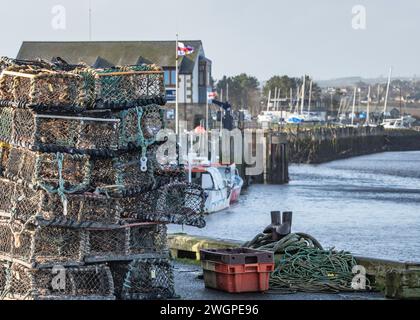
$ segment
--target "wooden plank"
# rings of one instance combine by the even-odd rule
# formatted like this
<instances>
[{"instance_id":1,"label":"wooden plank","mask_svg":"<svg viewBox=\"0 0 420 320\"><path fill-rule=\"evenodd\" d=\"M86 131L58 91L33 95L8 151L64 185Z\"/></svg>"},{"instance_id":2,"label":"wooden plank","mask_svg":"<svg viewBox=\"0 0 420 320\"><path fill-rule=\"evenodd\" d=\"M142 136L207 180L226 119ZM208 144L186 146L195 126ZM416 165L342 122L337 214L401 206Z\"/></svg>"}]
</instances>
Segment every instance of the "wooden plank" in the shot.
<instances>
[{"instance_id":1,"label":"wooden plank","mask_svg":"<svg viewBox=\"0 0 420 320\"><path fill-rule=\"evenodd\" d=\"M3 70L2 75L8 75L12 76L28 78L32 79L36 77L38 75L34 74L30 74L18 72L10 71Z\"/></svg>"},{"instance_id":2,"label":"wooden plank","mask_svg":"<svg viewBox=\"0 0 420 320\"><path fill-rule=\"evenodd\" d=\"M235 247L239 247L241 244L240 242L232 240L227 240L208 238L209 237L192 236L185 234L168 234L168 246L172 253L177 255L178 250L188 252L195 254L197 260L199 260L200 249L222 249Z\"/></svg>"}]
</instances>

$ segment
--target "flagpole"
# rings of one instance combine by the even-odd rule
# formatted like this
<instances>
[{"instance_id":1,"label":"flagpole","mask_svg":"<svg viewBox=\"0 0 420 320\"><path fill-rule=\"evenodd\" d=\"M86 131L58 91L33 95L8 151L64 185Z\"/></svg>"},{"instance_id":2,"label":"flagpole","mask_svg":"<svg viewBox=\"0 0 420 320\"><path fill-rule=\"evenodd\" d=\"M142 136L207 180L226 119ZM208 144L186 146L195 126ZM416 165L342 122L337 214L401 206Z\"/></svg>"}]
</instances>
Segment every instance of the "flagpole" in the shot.
<instances>
[{"instance_id":1,"label":"flagpole","mask_svg":"<svg viewBox=\"0 0 420 320\"><path fill-rule=\"evenodd\" d=\"M175 109L175 123L176 121L175 127L176 131L175 129L177 136L179 133L179 102L178 98L179 76L178 58L179 60L178 51L178 34L176 34L176 82L176 90Z\"/></svg>"},{"instance_id":2,"label":"flagpole","mask_svg":"<svg viewBox=\"0 0 420 320\"><path fill-rule=\"evenodd\" d=\"M92 39L92 5L91 0L89 0L89 41L93 40Z\"/></svg>"},{"instance_id":3,"label":"flagpole","mask_svg":"<svg viewBox=\"0 0 420 320\"><path fill-rule=\"evenodd\" d=\"M209 100L208 102L209 98L208 95L209 95L207 91L206 100L206 126L205 128L207 132L209 129Z\"/></svg>"}]
</instances>

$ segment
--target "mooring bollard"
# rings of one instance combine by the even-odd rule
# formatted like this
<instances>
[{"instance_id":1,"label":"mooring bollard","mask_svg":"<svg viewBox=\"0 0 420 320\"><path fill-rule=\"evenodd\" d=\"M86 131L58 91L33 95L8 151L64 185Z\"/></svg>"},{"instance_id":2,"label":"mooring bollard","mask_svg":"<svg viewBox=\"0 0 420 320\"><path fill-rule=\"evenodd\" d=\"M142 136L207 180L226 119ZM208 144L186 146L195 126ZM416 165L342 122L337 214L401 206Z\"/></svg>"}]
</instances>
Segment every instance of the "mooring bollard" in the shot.
<instances>
[{"instance_id":1,"label":"mooring bollard","mask_svg":"<svg viewBox=\"0 0 420 320\"><path fill-rule=\"evenodd\" d=\"M286 236L291 233L292 219L293 212L285 212L281 213L280 211L272 211L271 214L271 224L265 228L264 233L268 234L272 233L272 238L274 241L278 241Z\"/></svg>"}]
</instances>

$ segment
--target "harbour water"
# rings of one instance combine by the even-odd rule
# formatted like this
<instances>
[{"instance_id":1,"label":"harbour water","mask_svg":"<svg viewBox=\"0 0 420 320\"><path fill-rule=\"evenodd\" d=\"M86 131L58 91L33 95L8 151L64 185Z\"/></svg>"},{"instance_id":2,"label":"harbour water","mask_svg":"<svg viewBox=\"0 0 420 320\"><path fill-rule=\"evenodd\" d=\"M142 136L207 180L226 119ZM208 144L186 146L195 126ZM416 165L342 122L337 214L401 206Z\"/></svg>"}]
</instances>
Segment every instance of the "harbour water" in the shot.
<instances>
[{"instance_id":1,"label":"harbour water","mask_svg":"<svg viewBox=\"0 0 420 320\"><path fill-rule=\"evenodd\" d=\"M292 232L305 232L314 236L327 248L334 247L339 250L346 250L358 255L405 261L420 261L420 152L388 152L317 165L291 165L290 170L291 182L287 185L276 186L272 185L252 185L245 195L241 196L240 202L227 210L208 216L206 229L188 227L170 226L170 232L184 232L191 234L246 241L252 238L270 223L270 211L294 211Z\"/></svg>"}]
</instances>

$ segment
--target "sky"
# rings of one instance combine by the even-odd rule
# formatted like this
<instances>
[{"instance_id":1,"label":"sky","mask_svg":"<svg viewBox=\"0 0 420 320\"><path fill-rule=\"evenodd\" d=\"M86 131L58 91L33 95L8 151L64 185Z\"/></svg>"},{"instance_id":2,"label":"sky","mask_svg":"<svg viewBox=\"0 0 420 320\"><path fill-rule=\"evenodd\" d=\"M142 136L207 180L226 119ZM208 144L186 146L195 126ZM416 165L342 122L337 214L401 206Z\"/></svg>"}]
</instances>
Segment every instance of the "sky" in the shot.
<instances>
[{"instance_id":1,"label":"sky","mask_svg":"<svg viewBox=\"0 0 420 320\"><path fill-rule=\"evenodd\" d=\"M277 74L286 74L290 76L300 76L307 74L317 79L327 79L354 76L370 78L387 75L389 67L393 66L395 75L411 77L420 73L420 0L199 0L91 0L92 16L92 40L172 40L178 32L182 39L203 41L206 56L213 61L213 77L219 79L224 75L230 76L245 72L264 81ZM16 56L22 41L89 41L89 0L2 0L2 13L0 21L0 55ZM65 10L65 25L61 19L57 28L57 7Z\"/></svg>"}]
</instances>

